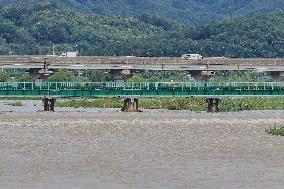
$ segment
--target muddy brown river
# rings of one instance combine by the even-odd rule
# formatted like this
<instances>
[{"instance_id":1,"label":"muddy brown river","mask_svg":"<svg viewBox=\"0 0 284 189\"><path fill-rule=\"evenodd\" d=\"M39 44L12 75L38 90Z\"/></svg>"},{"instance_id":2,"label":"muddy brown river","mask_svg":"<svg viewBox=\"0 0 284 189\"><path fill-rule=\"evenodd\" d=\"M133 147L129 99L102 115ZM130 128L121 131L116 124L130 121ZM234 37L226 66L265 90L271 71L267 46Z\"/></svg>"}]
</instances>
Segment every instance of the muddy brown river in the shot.
<instances>
[{"instance_id":1,"label":"muddy brown river","mask_svg":"<svg viewBox=\"0 0 284 189\"><path fill-rule=\"evenodd\" d=\"M202 189L282 189L284 185L284 137L269 136L264 130L270 127L284 125L284 111L255 111L209 114L202 112L156 110L140 113L123 113L116 109L89 112L63 111L53 113L33 112L0 112L0 188L7 189L29 188L36 189L76 189L80 188L113 189L189 189L193 188Z\"/></svg>"}]
</instances>

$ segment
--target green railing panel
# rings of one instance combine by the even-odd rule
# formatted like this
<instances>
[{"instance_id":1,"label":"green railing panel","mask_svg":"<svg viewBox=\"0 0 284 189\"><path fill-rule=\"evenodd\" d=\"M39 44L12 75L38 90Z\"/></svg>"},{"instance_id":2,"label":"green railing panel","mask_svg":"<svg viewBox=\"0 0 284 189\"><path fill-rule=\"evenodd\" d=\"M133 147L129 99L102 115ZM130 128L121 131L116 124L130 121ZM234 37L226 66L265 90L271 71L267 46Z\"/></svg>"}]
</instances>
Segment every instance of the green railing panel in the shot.
<instances>
[{"instance_id":1,"label":"green railing panel","mask_svg":"<svg viewBox=\"0 0 284 189\"><path fill-rule=\"evenodd\" d=\"M284 96L284 82L4 82L0 83L0 96L51 96L74 97L80 96L84 97L115 96L214 96L256 96L254 95L263 96Z\"/></svg>"}]
</instances>

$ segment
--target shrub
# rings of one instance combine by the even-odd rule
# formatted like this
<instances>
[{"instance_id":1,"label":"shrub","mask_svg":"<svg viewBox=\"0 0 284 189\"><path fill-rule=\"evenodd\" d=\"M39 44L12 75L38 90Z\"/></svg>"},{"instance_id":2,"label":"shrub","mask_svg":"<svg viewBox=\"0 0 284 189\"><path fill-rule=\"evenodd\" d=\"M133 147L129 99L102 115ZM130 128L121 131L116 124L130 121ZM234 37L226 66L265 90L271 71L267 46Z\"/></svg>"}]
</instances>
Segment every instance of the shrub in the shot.
<instances>
[{"instance_id":1,"label":"shrub","mask_svg":"<svg viewBox=\"0 0 284 189\"><path fill-rule=\"evenodd\" d=\"M279 128L274 127L272 128L268 128L270 129L266 130L267 133L278 136L284 136L284 126L283 126Z\"/></svg>"},{"instance_id":2,"label":"shrub","mask_svg":"<svg viewBox=\"0 0 284 189\"><path fill-rule=\"evenodd\" d=\"M22 102L20 101L16 101L14 102L8 103L8 105L15 106L23 106Z\"/></svg>"},{"instance_id":3,"label":"shrub","mask_svg":"<svg viewBox=\"0 0 284 189\"><path fill-rule=\"evenodd\" d=\"M139 107L146 109L159 109L180 110L203 111L207 111L207 104L204 98L197 97L195 98L141 98L139 101ZM234 98L236 99L230 98L221 99L220 105L220 111L226 112L227 111L255 110L273 110L284 109L284 102L283 98ZM102 108L121 108L123 104L123 100L118 98L97 98L99 99L87 100L71 100L61 101L57 102L57 106L66 107L83 107L87 108L87 107L91 108L95 107Z\"/></svg>"}]
</instances>

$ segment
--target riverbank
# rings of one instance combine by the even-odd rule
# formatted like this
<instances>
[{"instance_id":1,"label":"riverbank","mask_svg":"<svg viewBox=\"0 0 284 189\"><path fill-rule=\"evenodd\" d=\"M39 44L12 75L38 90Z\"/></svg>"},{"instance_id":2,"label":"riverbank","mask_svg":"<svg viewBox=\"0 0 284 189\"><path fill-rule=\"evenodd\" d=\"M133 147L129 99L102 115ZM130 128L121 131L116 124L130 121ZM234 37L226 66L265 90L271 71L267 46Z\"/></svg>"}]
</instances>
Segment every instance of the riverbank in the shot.
<instances>
[{"instance_id":1,"label":"riverbank","mask_svg":"<svg viewBox=\"0 0 284 189\"><path fill-rule=\"evenodd\" d=\"M55 110L57 112L101 112L120 111L123 105L123 99L113 98L99 98L97 99L75 99L71 100L67 99L59 99L56 101ZM191 111L200 112L207 111L207 101L203 98L154 98L150 99L139 99L139 107L142 111L169 110ZM239 111L262 110L284 110L284 98L236 98L234 99L222 99L219 106L221 112L235 112ZM0 112L39 112L43 111L43 102L40 100L27 100L16 99L12 100L0 100Z\"/></svg>"}]
</instances>

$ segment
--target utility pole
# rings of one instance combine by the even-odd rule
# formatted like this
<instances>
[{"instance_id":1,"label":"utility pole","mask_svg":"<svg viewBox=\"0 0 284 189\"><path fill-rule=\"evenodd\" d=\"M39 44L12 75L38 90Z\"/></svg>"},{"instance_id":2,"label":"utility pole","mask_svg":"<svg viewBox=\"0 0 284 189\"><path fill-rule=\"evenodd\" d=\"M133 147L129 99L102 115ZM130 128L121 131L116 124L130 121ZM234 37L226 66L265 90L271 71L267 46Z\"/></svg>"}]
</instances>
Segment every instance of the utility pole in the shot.
<instances>
[{"instance_id":1,"label":"utility pole","mask_svg":"<svg viewBox=\"0 0 284 189\"><path fill-rule=\"evenodd\" d=\"M53 42L52 45L53 43L52 50L52 55L55 56L55 46Z\"/></svg>"}]
</instances>

